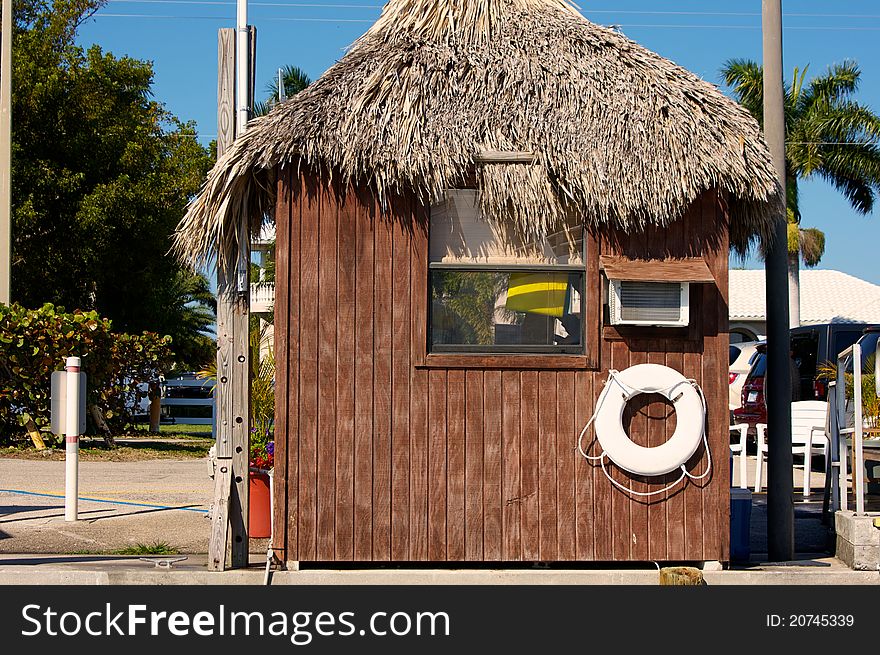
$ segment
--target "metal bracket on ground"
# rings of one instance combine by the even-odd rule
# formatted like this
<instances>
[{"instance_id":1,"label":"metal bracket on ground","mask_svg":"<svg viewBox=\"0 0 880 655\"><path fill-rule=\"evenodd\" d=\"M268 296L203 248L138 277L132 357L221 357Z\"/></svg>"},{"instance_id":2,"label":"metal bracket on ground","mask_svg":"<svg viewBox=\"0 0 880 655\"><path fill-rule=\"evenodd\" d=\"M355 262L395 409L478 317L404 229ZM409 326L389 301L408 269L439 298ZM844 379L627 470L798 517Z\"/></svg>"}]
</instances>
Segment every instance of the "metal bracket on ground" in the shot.
<instances>
[{"instance_id":1,"label":"metal bracket on ground","mask_svg":"<svg viewBox=\"0 0 880 655\"><path fill-rule=\"evenodd\" d=\"M188 559L185 555L180 557L176 557L157 559L145 557L140 557L139 560L146 562L153 563L155 568L160 568L171 569L174 564Z\"/></svg>"}]
</instances>

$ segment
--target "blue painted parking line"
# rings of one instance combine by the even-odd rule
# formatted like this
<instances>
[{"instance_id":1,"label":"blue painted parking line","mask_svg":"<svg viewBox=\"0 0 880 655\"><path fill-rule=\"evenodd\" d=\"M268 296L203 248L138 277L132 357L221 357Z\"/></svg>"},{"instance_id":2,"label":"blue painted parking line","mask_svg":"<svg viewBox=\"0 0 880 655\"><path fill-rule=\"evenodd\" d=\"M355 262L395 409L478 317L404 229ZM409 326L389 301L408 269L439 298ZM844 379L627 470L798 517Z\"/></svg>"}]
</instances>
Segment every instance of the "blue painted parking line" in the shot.
<instances>
[{"instance_id":1,"label":"blue painted parking line","mask_svg":"<svg viewBox=\"0 0 880 655\"><path fill-rule=\"evenodd\" d=\"M83 497L78 497L78 501L83 501L112 504L168 510L174 510L195 512L207 514L208 510L189 507L178 507L118 500ZM42 493L11 489L0 489L0 493L7 493L43 497L64 498L63 494Z\"/></svg>"}]
</instances>

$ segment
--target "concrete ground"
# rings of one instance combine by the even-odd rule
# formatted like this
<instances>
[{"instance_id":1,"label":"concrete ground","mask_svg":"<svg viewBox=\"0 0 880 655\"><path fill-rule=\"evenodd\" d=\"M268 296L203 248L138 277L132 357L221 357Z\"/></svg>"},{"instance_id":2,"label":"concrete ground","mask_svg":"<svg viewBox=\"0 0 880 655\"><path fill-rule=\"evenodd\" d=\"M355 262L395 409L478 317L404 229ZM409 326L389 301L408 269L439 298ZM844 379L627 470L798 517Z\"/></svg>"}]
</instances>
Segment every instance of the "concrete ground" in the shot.
<instances>
[{"instance_id":1,"label":"concrete ground","mask_svg":"<svg viewBox=\"0 0 880 655\"><path fill-rule=\"evenodd\" d=\"M86 583L91 584L198 584L237 583L260 584L263 580L266 540L251 540L252 569L215 574L207 572L205 555L210 527L207 515L214 487L205 460L154 460L131 462L81 462L80 467L80 522L64 522L64 462L0 459L0 584ZM797 561L780 565L767 565L766 494L753 494L750 538L751 562L736 565L733 570L704 572L708 584L880 584L880 573L852 571L832 555L829 527L821 522L823 474L813 472L813 494L805 501L798 492L794 493ZM577 568L479 568L406 570L397 566L343 571L317 568L273 573L272 584L610 584L655 584L658 576L653 565L599 568L602 564ZM164 542L188 558L165 570L134 557L121 557L112 553L135 545ZM754 486L755 458L749 457L749 486ZM795 470L795 489L801 484L801 470Z\"/></svg>"},{"instance_id":2,"label":"concrete ground","mask_svg":"<svg viewBox=\"0 0 880 655\"><path fill-rule=\"evenodd\" d=\"M164 542L183 553L206 553L210 526L207 516L213 489L205 460L153 460L129 462L80 462L79 489L79 522L64 521L64 461L0 459L0 553L108 553L138 545Z\"/></svg>"}]
</instances>

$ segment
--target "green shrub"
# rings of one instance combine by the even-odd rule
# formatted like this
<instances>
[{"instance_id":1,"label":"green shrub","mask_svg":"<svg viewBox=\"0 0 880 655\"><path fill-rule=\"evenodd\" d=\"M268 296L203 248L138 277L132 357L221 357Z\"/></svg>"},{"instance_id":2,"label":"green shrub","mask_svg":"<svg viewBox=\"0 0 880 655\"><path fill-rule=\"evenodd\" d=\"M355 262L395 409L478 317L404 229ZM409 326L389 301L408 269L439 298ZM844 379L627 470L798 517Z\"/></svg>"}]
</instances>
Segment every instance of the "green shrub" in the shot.
<instances>
[{"instance_id":1,"label":"green shrub","mask_svg":"<svg viewBox=\"0 0 880 655\"><path fill-rule=\"evenodd\" d=\"M45 430L50 422L50 388L52 371L63 369L66 356L79 356L82 360L82 370L87 374L87 403L97 407L112 430L122 430L130 421L130 408L135 406L145 394L137 388L139 383L152 380L171 365L170 338L147 332L140 335L114 333L111 329L111 321L100 317L95 311L67 313L49 304L33 311L16 304L9 306L0 304L0 443L9 443L13 438L25 436L20 426L21 415L28 413L39 427Z\"/></svg>"}]
</instances>

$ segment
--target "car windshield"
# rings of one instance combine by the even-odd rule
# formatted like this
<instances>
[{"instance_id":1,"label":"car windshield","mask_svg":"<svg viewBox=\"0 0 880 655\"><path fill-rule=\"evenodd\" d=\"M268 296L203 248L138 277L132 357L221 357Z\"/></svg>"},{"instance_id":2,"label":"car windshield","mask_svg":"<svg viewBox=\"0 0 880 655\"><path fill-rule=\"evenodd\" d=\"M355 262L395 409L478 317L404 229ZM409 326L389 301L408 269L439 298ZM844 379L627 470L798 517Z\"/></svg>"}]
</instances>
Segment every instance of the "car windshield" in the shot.
<instances>
[{"instance_id":1,"label":"car windshield","mask_svg":"<svg viewBox=\"0 0 880 655\"><path fill-rule=\"evenodd\" d=\"M741 349L736 346L732 345L729 348L729 366L733 364L736 360L741 352Z\"/></svg>"},{"instance_id":2,"label":"car windshield","mask_svg":"<svg viewBox=\"0 0 880 655\"><path fill-rule=\"evenodd\" d=\"M871 355L876 352L877 342L880 337L880 332L869 332L862 336L858 343L861 346L863 363Z\"/></svg>"},{"instance_id":3,"label":"car windshield","mask_svg":"<svg viewBox=\"0 0 880 655\"><path fill-rule=\"evenodd\" d=\"M766 353L758 353L758 355L755 359L753 366L749 374L750 377L755 377L764 376L766 373Z\"/></svg>"},{"instance_id":4,"label":"car windshield","mask_svg":"<svg viewBox=\"0 0 880 655\"><path fill-rule=\"evenodd\" d=\"M863 373L873 373L868 370L868 359L875 355L878 339L880 336L880 332L866 332L857 342L861 349L861 355L862 369ZM843 370L847 372L852 372L853 368L852 363L852 356L849 355L843 359Z\"/></svg>"}]
</instances>

